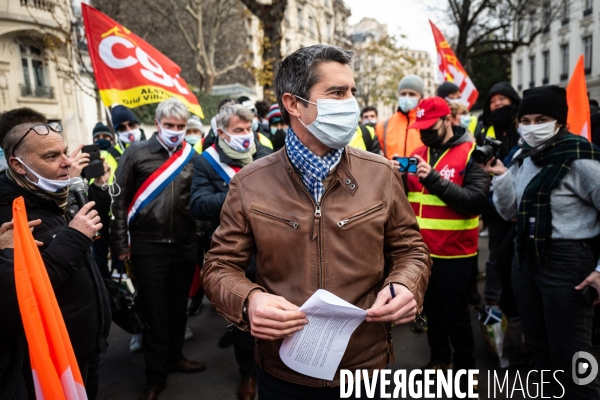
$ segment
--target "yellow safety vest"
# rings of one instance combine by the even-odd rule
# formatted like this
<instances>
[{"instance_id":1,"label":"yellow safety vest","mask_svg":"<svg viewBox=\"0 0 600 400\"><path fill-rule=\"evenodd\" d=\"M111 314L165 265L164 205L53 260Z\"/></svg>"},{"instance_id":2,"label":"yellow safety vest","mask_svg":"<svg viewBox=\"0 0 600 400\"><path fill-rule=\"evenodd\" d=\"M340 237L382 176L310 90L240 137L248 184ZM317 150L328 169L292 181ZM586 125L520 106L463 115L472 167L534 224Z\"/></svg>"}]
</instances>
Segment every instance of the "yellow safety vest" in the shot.
<instances>
[{"instance_id":1,"label":"yellow safety vest","mask_svg":"<svg viewBox=\"0 0 600 400\"><path fill-rule=\"evenodd\" d=\"M270 139L269 139L261 133L259 131L258 136L259 142L264 146L270 148L272 151L273 149L273 145Z\"/></svg>"},{"instance_id":2,"label":"yellow safety vest","mask_svg":"<svg viewBox=\"0 0 600 400\"><path fill-rule=\"evenodd\" d=\"M358 126L349 145L350 146L361 150L368 151L368 150L364 141L361 128ZM372 139L375 140L375 131L373 127L367 126L366 127L367 129L370 134Z\"/></svg>"}]
</instances>

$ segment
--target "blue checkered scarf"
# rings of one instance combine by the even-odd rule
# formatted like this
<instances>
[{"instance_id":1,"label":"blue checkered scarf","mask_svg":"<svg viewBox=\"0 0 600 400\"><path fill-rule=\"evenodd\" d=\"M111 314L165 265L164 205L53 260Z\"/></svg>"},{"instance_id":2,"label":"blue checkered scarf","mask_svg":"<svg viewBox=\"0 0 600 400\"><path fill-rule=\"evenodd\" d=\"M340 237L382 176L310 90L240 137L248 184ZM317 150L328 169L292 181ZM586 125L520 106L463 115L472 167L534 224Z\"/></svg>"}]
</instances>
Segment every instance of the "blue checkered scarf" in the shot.
<instances>
[{"instance_id":1,"label":"blue checkered scarf","mask_svg":"<svg viewBox=\"0 0 600 400\"><path fill-rule=\"evenodd\" d=\"M302 182L318 205L324 193L324 187L323 182L331 170L340 162L344 149L333 150L321 158L315 154L306 147L298 138L290 127L286 136L285 142L287 154L293 166L302 174Z\"/></svg>"}]
</instances>

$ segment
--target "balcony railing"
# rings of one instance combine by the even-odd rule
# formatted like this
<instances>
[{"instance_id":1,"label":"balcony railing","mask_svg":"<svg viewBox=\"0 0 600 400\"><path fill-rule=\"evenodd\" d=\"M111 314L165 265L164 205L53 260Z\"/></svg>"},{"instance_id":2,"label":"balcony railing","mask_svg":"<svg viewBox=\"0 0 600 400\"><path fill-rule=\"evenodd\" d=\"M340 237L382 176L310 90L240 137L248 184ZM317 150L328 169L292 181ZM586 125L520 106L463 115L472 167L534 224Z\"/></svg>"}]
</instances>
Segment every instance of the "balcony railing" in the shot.
<instances>
[{"instance_id":1,"label":"balcony railing","mask_svg":"<svg viewBox=\"0 0 600 400\"><path fill-rule=\"evenodd\" d=\"M20 5L26 7L32 7L40 10L47 11L52 13L53 12L55 7L55 3L51 1L45 0L20 0Z\"/></svg>"},{"instance_id":2,"label":"balcony railing","mask_svg":"<svg viewBox=\"0 0 600 400\"><path fill-rule=\"evenodd\" d=\"M25 97L26 96L40 97L47 98L54 98L53 87L47 86L38 86L34 87L29 85L24 85L20 85L21 92L21 96Z\"/></svg>"}]
</instances>

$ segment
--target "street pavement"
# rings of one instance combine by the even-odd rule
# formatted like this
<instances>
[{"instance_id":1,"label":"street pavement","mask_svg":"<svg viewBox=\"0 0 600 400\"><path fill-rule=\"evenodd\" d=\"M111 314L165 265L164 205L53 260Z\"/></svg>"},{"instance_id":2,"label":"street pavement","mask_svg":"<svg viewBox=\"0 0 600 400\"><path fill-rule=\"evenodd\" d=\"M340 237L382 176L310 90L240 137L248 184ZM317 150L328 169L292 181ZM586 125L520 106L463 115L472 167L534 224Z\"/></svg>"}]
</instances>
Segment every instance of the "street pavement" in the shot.
<instances>
[{"instance_id":1,"label":"street pavement","mask_svg":"<svg viewBox=\"0 0 600 400\"><path fill-rule=\"evenodd\" d=\"M205 298L205 304L200 314L188 319L188 325L196 335L193 339L185 343L183 353L187 358L201 361L208 367L204 372L197 374L171 374L168 379L166 390L160 396L161 400L207 399L216 400L235 400L237 387L240 380L232 347L224 349L218 347L217 342L224 332L228 323L212 307ZM131 336L113 324L109 340L110 346L108 352L102 356L103 363L100 370L100 389L98 399L122 400L137 399L144 388L144 360L141 354L130 354L128 347ZM408 326L393 327L393 337L396 361L390 368L411 370L424 365L430 360L426 334L416 334L411 332ZM476 343L475 354L480 372L479 377L480 399L487 399L487 374L489 370L499 370L494 359L488 354L477 320L477 312L472 310L473 329ZM487 240L481 239L481 253L479 259L479 270L484 272L487 256ZM484 280L481 278L479 285L480 294L483 293ZM512 398L519 399L524 398L518 390ZM495 397L490 398L508 398L499 394ZM516 371L511 371L510 375L514 377ZM526 374L520 373L524 381Z\"/></svg>"}]
</instances>

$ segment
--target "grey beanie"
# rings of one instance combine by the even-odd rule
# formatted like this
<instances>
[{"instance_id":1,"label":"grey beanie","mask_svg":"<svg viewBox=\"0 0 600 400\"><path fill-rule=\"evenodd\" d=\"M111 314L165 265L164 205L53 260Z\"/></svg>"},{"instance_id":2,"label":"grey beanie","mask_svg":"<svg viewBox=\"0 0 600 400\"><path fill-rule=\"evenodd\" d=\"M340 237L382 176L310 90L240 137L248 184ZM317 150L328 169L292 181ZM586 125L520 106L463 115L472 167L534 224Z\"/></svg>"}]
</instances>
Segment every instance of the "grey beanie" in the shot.
<instances>
[{"instance_id":1,"label":"grey beanie","mask_svg":"<svg viewBox=\"0 0 600 400\"><path fill-rule=\"evenodd\" d=\"M398 91L405 89L409 89L417 91L424 98L424 83L421 77L414 75L407 75L400 81L398 87Z\"/></svg>"}]
</instances>

